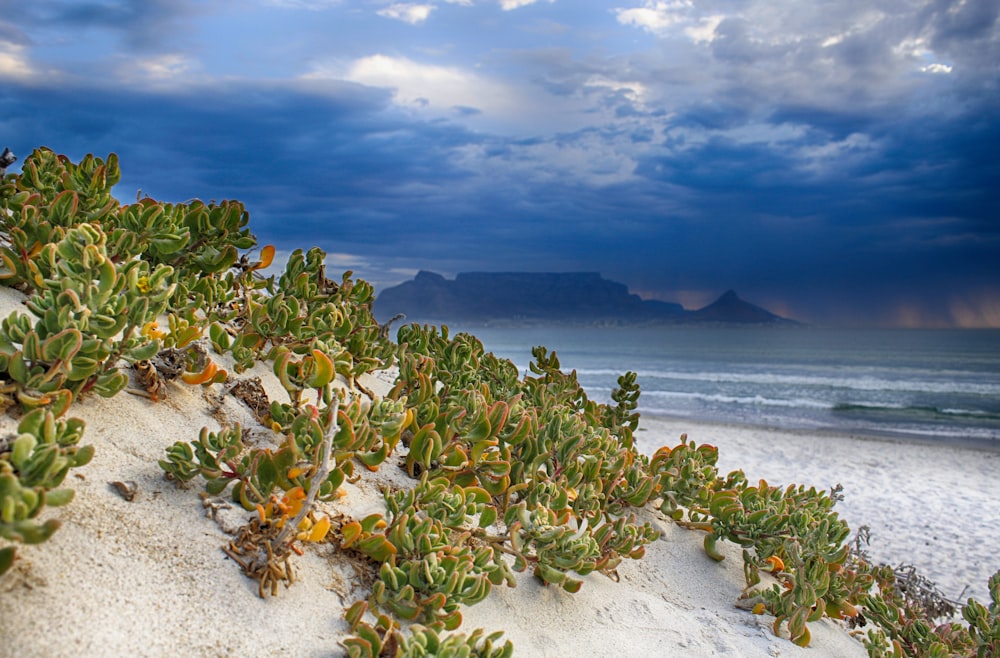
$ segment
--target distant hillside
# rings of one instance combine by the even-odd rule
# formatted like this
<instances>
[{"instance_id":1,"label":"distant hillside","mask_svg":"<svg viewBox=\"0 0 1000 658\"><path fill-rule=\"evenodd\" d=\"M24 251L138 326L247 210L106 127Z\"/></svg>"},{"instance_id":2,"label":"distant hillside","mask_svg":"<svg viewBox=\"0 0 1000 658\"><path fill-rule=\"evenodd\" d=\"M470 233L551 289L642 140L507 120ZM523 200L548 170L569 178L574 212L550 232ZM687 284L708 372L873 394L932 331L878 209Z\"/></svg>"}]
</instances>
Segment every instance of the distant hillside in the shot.
<instances>
[{"instance_id":1,"label":"distant hillside","mask_svg":"<svg viewBox=\"0 0 1000 658\"><path fill-rule=\"evenodd\" d=\"M648 302L629 292L625 285L604 279L598 273L461 273L452 282L435 273L420 271L415 279L385 290L377 295L375 306L376 317L383 321L397 313L403 313L412 320L454 322L576 322L587 323L603 321L627 323L657 321L680 316L685 312L680 305L661 302Z\"/></svg>"},{"instance_id":2,"label":"distant hillside","mask_svg":"<svg viewBox=\"0 0 1000 658\"><path fill-rule=\"evenodd\" d=\"M701 323L778 324L795 323L740 299L734 291L729 291L712 304L696 311L686 311L680 304L645 300L628 292L626 285L605 279L597 273L461 273L453 281L433 272L420 271L414 279L384 290L378 294L374 306L375 315L382 323L401 312L409 321L439 323L492 324L674 324Z\"/></svg>"},{"instance_id":3,"label":"distant hillside","mask_svg":"<svg viewBox=\"0 0 1000 658\"><path fill-rule=\"evenodd\" d=\"M728 290L714 302L703 308L685 313L685 321L695 323L786 324L795 322L784 318L743 300L732 290Z\"/></svg>"}]
</instances>

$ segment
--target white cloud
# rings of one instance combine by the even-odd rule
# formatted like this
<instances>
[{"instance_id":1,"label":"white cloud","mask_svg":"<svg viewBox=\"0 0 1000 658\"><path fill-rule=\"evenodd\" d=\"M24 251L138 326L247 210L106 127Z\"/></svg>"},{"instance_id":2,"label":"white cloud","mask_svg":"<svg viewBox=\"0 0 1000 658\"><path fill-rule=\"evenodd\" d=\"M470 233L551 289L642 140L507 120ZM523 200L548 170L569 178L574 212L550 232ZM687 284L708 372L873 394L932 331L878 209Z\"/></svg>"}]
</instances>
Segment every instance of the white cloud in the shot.
<instances>
[{"instance_id":1,"label":"white cloud","mask_svg":"<svg viewBox=\"0 0 1000 658\"><path fill-rule=\"evenodd\" d=\"M474 75L459 68L423 64L404 58L378 54L356 60L348 71L347 79L369 85L394 88L396 101L403 104L430 104L447 107L466 106L474 107L480 100L471 90L478 85Z\"/></svg>"},{"instance_id":2,"label":"white cloud","mask_svg":"<svg viewBox=\"0 0 1000 658\"><path fill-rule=\"evenodd\" d=\"M886 14L880 11L871 11L862 14L850 28L846 30L828 37L821 43L821 47L826 48L839 44L846 39L856 35L868 32L879 24L886 18Z\"/></svg>"},{"instance_id":3,"label":"white cloud","mask_svg":"<svg viewBox=\"0 0 1000 658\"><path fill-rule=\"evenodd\" d=\"M499 0L501 7L504 11L508 11L533 4L540 0ZM549 0L550 3L555 1L553 0Z\"/></svg>"},{"instance_id":4,"label":"white cloud","mask_svg":"<svg viewBox=\"0 0 1000 658\"><path fill-rule=\"evenodd\" d=\"M389 54L375 54L346 62L334 60L319 64L299 78L315 83L342 80L391 91L394 105L426 118L454 121L473 129L508 135L533 136L550 133L578 130L593 123L595 109L588 94L553 95L535 83L518 78L491 77L477 68L427 63ZM603 98L610 88L631 97L644 90L638 83L603 80L587 88Z\"/></svg>"},{"instance_id":5,"label":"white cloud","mask_svg":"<svg viewBox=\"0 0 1000 658\"><path fill-rule=\"evenodd\" d=\"M644 7L625 9L620 8L615 10L618 22L624 25L630 25L640 28L660 37L666 36L671 33L679 32L696 44L713 42L716 38L716 30L725 18L726 14L713 14L705 16L695 16L696 8L690 0L644 0Z\"/></svg>"},{"instance_id":6,"label":"white cloud","mask_svg":"<svg viewBox=\"0 0 1000 658\"><path fill-rule=\"evenodd\" d=\"M434 5L402 3L397 3L376 11L379 16L400 20L415 25L425 21L436 7Z\"/></svg>"},{"instance_id":7,"label":"white cloud","mask_svg":"<svg viewBox=\"0 0 1000 658\"><path fill-rule=\"evenodd\" d=\"M714 15L700 18L698 25L685 28L684 32L694 43L711 42L715 40L716 36L715 32L722 21L726 18L725 15Z\"/></svg>"},{"instance_id":8,"label":"white cloud","mask_svg":"<svg viewBox=\"0 0 1000 658\"><path fill-rule=\"evenodd\" d=\"M937 56L928 46L927 40L922 37L905 39L894 47L893 51L895 55L920 63L918 67L921 72L935 74L950 74L954 68L950 65L937 61Z\"/></svg>"},{"instance_id":9,"label":"white cloud","mask_svg":"<svg viewBox=\"0 0 1000 658\"><path fill-rule=\"evenodd\" d=\"M634 81L620 81L611 79L601 75L595 75L589 77L584 83L584 87L607 89L613 92L622 94L630 101L642 107L647 96L647 88L643 83Z\"/></svg>"},{"instance_id":10,"label":"white cloud","mask_svg":"<svg viewBox=\"0 0 1000 658\"><path fill-rule=\"evenodd\" d=\"M614 135L599 131L585 131L556 139L521 143L508 143L501 152L492 151L488 144L469 144L454 151L457 165L478 173L484 181L504 180L515 186L522 185L526 188L569 180L588 186L601 187L623 183L634 178L640 155L645 149L632 143L626 134Z\"/></svg>"},{"instance_id":11,"label":"white cloud","mask_svg":"<svg viewBox=\"0 0 1000 658\"><path fill-rule=\"evenodd\" d=\"M36 73L24 52L24 47L19 45L2 42L0 42L0 77L7 78L25 78L32 77Z\"/></svg>"},{"instance_id":12,"label":"white cloud","mask_svg":"<svg viewBox=\"0 0 1000 658\"><path fill-rule=\"evenodd\" d=\"M644 7L628 9L616 9L617 19L622 25L633 25L658 35L664 35L672 26L689 21L688 15L694 6L690 0L674 0L667 2L660 0L644 0Z\"/></svg>"},{"instance_id":13,"label":"white cloud","mask_svg":"<svg viewBox=\"0 0 1000 658\"><path fill-rule=\"evenodd\" d=\"M949 65L938 63L934 63L920 68L921 72L936 74L947 74L952 73L953 67Z\"/></svg>"},{"instance_id":14,"label":"white cloud","mask_svg":"<svg viewBox=\"0 0 1000 658\"><path fill-rule=\"evenodd\" d=\"M925 38L921 37L909 38L904 39L893 48L894 54L907 57L920 58L927 56L930 52L927 47L927 42Z\"/></svg>"},{"instance_id":15,"label":"white cloud","mask_svg":"<svg viewBox=\"0 0 1000 658\"><path fill-rule=\"evenodd\" d=\"M158 84L186 81L190 81L195 73L201 68L198 61L181 54L174 53L142 58L129 58L124 60L117 70L118 77L125 81Z\"/></svg>"},{"instance_id":16,"label":"white cloud","mask_svg":"<svg viewBox=\"0 0 1000 658\"><path fill-rule=\"evenodd\" d=\"M281 8L292 9L301 9L317 11L341 4L341 0L262 0L262 4Z\"/></svg>"},{"instance_id":17,"label":"white cloud","mask_svg":"<svg viewBox=\"0 0 1000 658\"><path fill-rule=\"evenodd\" d=\"M304 78L313 79L340 78L370 86L394 89L394 102L399 105L435 115L453 115L457 108L472 108L484 112L495 110L508 112L516 110L516 103L513 98L514 94L502 84L480 76L469 70L457 67L421 63L402 57L377 54L355 60L342 71L331 68L318 68Z\"/></svg>"}]
</instances>

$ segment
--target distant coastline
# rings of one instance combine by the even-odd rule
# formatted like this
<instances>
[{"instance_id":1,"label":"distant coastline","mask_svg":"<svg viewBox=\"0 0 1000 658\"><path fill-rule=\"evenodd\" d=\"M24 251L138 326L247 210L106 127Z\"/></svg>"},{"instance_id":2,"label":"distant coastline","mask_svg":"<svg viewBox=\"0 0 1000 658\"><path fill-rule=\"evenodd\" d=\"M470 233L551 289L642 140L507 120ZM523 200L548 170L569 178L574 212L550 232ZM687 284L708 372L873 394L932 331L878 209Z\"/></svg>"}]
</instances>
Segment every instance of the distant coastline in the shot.
<instances>
[{"instance_id":1,"label":"distant coastline","mask_svg":"<svg viewBox=\"0 0 1000 658\"><path fill-rule=\"evenodd\" d=\"M690 311L677 303L643 299L629 292L624 284L608 280L593 272L561 273L463 273L450 280L436 273L421 271L411 280L383 290L376 298L374 312L381 323L401 314L410 322L456 323L474 327L574 326L591 327L684 325L801 326L799 322L778 315L742 299L732 290L727 291L710 305Z\"/></svg>"}]
</instances>

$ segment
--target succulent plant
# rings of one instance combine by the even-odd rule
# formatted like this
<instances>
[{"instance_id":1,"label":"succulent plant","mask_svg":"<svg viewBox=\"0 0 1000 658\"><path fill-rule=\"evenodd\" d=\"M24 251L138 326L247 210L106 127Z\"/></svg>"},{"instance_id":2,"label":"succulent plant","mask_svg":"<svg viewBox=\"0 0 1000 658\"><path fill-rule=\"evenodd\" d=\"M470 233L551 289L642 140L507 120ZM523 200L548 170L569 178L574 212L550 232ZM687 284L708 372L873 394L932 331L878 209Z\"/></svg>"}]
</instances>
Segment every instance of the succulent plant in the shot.
<instances>
[{"instance_id":1,"label":"succulent plant","mask_svg":"<svg viewBox=\"0 0 1000 658\"><path fill-rule=\"evenodd\" d=\"M106 162L88 155L77 165L47 149L37 149L23 161L22 175L5 177L0 183L0 231L4 235L6 244L0 245L0 282L31 292L36 284L32 262L46 245L59 242L65 237L66 231L80 223L100 224L118 212L119 204L110 196L110 189L120 178L117 157L112 154Z\"/></svg>"},{"instance_id":2,"label":"succulent plant","mask_svg":"<svg viewBox=\"0 0 1000 658\"><path fill-rule=\"evenodd\" d=\"M285 441L276 449L257 448L249 449L242 443L242 428L238 425L213 432L204 427L198 440L189 442L178 441L168 448L166 459L158 461L161 468L178 481L187 482L199 474L206 480L205 489L210 495L220 495L232 485L231 498L250 512L271 501L272 494L276 489L286 492L305 485L307 475L315 469L327 433L332 432L335 438L341 431L339 427L332 429L332 406L320 411L314 408L302 408L291 424ZM337 464L319 486L320 499L332 499L346 475L343 464Z\"/></svg>"},{"instance_id":3,"label":"succulent plant","mask_svg":"<svg viewBox=\"0 0 1000 658\"><path fill-rule=\"evenodd\" d=\"M716 466L719 451L713 446L706 444L699 446L693 441L687 441L687 435L681 435L679 444L673 447L664 446L657 450L650 461L649 467L657 481L657 494L660 499L659 509L675 520L679 520L683 517L685 508L702 507L706 506L712 493L722 486Z\"/></svg>"},{"instance_id":4,"label":"succulent plant","mask_svg":"<svg viewBox=\"0 0 1000 658\"><path fill-rule=\"evenodd\" d=\"M816 621L830 613L840 616L858 614L854 604L871 582L844 568L849 555L848 537L851 529L832 510L836 498L816 489L793 485L783 489L771 486L762 479L756 486L749 486L741 471L735 471L724 480L714 479L711 486L701 488L696 495L683 498L689 505L690 527L706 531L704 543L706 553L715 560L724 559L716 545L719 540L729 540L743 547L744 571L748 589L760 584L760 570L770 571L777 579L777 583L759 592L766 610L775 616L774 629L776 633L786 622L792 642L805 646L811 641L806 621ZM696 468L694 482L708 479L710 472ZM660 470L671 475L671 480L676 483L673 473L676 469ZM692 444L684 450L697 451ZM679 482L691 482L689 477Z\"/></svg>"},{"instance_id":5,"label":"succulent plant","mask_svg":"<svg viewBox=\"0 0 1000 658\"><path fill-rule=\"evenodd\" d=\"M969 599L968 603L963 610L963 616L969 625L969 633L974 644L978 658L1000 655L1000 570L991 576L988 583L991 601L986 607L974 599Z\"/></svg>"},{"instance_id":6,"label":"succulent plant","mask_svg":"<svg viewBox=\"0 0 1000 658\"><path fill-rule=\"evenodd\" d=\"M402 402L390 400L367 401L342 391L334 392L331 385L333 374L329 358L317 351L310 356L314 361L304 374L299 360L295 376L303 378L303 387L319 386L321 400L330 401L326 406L282 404L274 400L270 406L271 425L286 436L278 448L246 447L239 425L214 432L204 427L198 440L173 444L159 465L173 478L186 482L201 474L207 494L222 495L232 484L231 497L249 511L257 511L257 515L227 550L248 575L260 581L260 595L276 593L278 581L292 582L288 550L296 551L295 541L322 541L331 527L330 519L315 516L312 509L313 500L333 500L345 479L352 476L354 458L368 469L376 470L394 449L411 417ZM288 368L288 360L279 357L275 368ZM287 527L294 526L295 534L281 536ZM363 540L359 546L368 547L372 542ZM351 525L343 533L350 539Z\"/></svg>"},{"instance_id":7,"label":"succulent plant","mask_svg":"<svg viewBox=\"0 0 1000 658\"><path fill-rule=\"evenodd\" d=\"M38 517L46 506L53 507L65 505L73 499L73 489L59 488L70 469L84 465L90 461L94 453L93 446L77 446L84 431L84 422L78 419L57 420L52 412L44 409L35 409L24 416L18 425L16 437L0 442L0 536L7 540L33 544L45 541L59 528L60 522L54 518L39 522ZM0 575L10 567L15 555L15 547L0 547Z\"/></svg>"},{"instance_id":8,"label":"succulent plant","mask_svg":"<svg viewBox=\"0 0 1000 658\"><path fill-rule=\"evenodd\" d=\"M431 479L425 474L413 489L384 494L389 518L375 515L345 523L340 529L341 548L360 551L381 564L370 599L372 605L406 621L438 622L451 631L461 623L460 604L471 605L485 598L493 586L503 583L514 585L514 578L498 546L479 541L473 534L473 529L487 527L497 519L487 491L476 487L462 487L451 483L445 478Z\"/></svg>"},{"instance_id":9,"label":"succulent plant","mask_svg":"<svg viewBox=\"0 0 1000 658\"><path fill-rule=\"evenodd\" d=\"M402 634L398 629L398 625L384 614L377 617L374 626L364 621L363 617L368 609L366 601L360 601L350 607L345 615L354 634L341 642L350 658L376 658L390 655L396 658L422 658L426 657L453 658L510 658L513 654L513 644L508 641L502 645L498 645L503 632L496 632L488 635L480 628L469 634L454 633L443 636L441 623L427 625L413 624L409 626L409 635Z\"/></svg>"},{"instance_id":10,"label":"succulent plant","mask_svg":"<svg viewBox=\"0 0 1000 658\"><path fill-rule=\"evenodd\" d=\"M537 347L532 371L540 376L519 381L513 364L486 353L478 340L464 333L451 337L446 327L407 325L398 330L400 375L390 396L405 397L414 417L413 429L403 435L410 448L405 463L409 474L483 491L493 502L481 527L467 526L474 538L513 556L515 570L531 569L538 578L574 593L583 584L579 577L597 569L610 574L624 557L638 558L657 534L648 524L638 525L628 508L643 506L654 492L656 482L647 469L648 461L633 449L631 433L636 420L632 412L639 392L632 375L623 377L615 394L618 405L612 408L589 400L573 374L561 373L557 356ZM502 530L495 535L485 530L495 524ZM385 549L372 539L374 550Z\"/></svg>"},{"instance_id":11,"label":"succulent plant","mask_svg":"<svg viewBox=\"0 0 1000 658\"><path fill-rule=\"evenodd\" d=\"M122 390L128 381L126 375L117 369L118 358L124 358L132 362L152 358L159 349L159 342L141 330L165 309L173 287L170 266L151 267L144 261L130 261L117 266L109 257L106 250L106 237L98 226L82 224L66 230L61 241L44 245L27 266L36 290L25 304L35 318L15 311L0 324L0 368L17 384L19 401L27 406L53 404L63 412L68 404L67 393L75 397L92 389L107 398Z\"/></svg>"},{"instance_id":12,"label":"succulent plant","mask_svg":"<svg viewBox=\"0 0 1000 658\"><path fill-rule=\"evenodd\" d=\"M986 658L1000 654L1000 572L995 573L988 581L990 601L986 606L971 597L961 609L961 620L952 615L929 612L920 600L909 591L909 582L900 582L900 575L896 569L883 565L878 566L862 563L860 567L873 577L877 585L861 598L864 617L873 627L868 630L863 642L872 658L893 658L901 656L913 656L917 658L934 658L956 656Z\"/></svg>"}]
</instances>

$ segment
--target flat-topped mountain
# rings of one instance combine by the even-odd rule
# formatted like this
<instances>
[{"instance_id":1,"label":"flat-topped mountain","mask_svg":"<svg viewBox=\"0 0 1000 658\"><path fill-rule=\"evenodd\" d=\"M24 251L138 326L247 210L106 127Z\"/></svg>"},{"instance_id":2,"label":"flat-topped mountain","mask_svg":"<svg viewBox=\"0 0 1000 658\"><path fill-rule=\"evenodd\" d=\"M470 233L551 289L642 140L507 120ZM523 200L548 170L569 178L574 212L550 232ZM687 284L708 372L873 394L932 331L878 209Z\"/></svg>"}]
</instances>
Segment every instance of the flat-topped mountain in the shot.
<instances>
[{"instance_id":1,"label":"flat-topped mountain","mask_svg":"<svg viewBox=\"0 0 1000 658\"><path fill-rule=\"evenodd\" d=\"M374 307L376 317L382 322L402 312L408 321L441 323L634 324L730 323L747 324L795 324L788 320L740 299L733 290L728 291L714 303L696 311L687 311L680 304L642 299L637 295L629 293L626 285L602 278L599 273L460 273L451 281L434 272L420 271L414 279L386 289L377 295Z\"/></svg>"}]
</instances>

